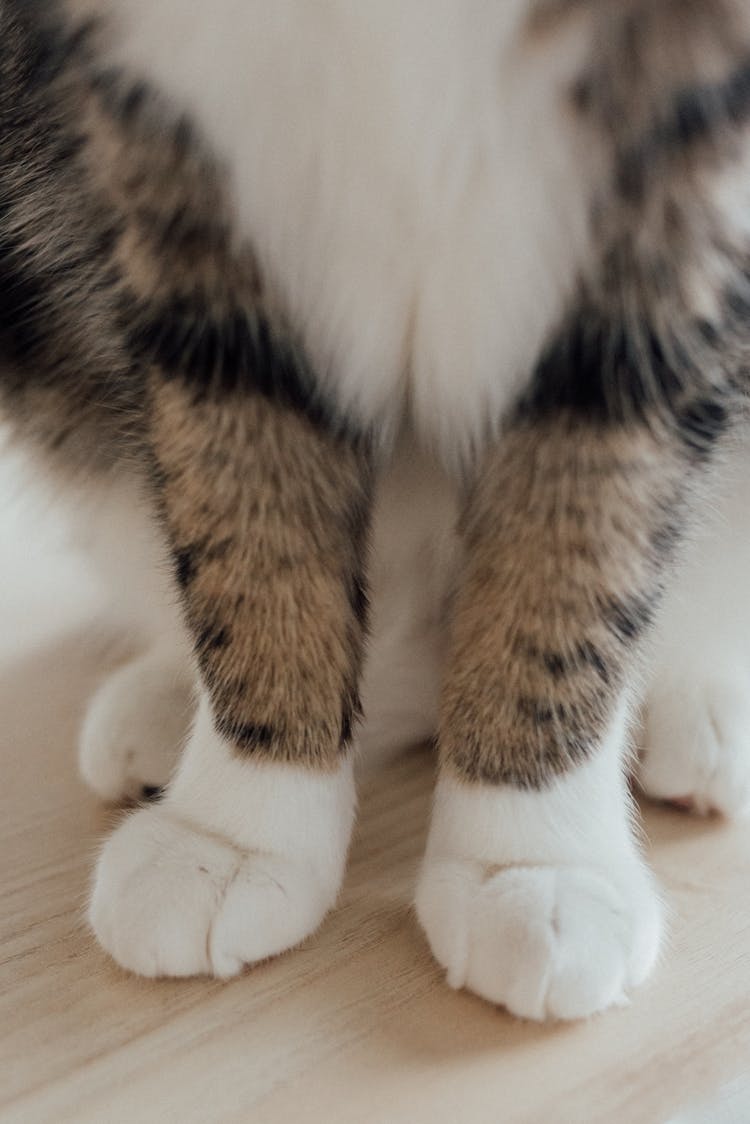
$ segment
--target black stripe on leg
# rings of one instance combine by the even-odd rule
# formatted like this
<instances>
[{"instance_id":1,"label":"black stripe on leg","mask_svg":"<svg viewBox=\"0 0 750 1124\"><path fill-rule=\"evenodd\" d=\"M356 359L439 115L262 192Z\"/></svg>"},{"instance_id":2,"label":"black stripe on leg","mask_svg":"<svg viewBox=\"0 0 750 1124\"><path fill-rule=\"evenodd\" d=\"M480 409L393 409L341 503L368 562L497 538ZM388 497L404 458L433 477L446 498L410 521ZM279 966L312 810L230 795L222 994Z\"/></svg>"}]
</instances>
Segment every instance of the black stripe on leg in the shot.
<instances>
[{"instance_id":1,"label":"black stripe on leg","mask_svg":"<svg viewBox=\"0 0 750 1124\"><path fill-rule=\"evenodd\" d=\"M359 705L357 701L346 700L342 712L342 719L340 737L340 749L345 752L351 744L355 722L359 719Z\"/></svg>"},{"instance_id":2,"label":"black stripe on leg","mask_svg":"<svg viewBox=\"0 0 750 1124\"><path fill-rule=\"evenodd\" d=\"M0 238L0 323L0 349L5 357L14 362L33 358L49 343L49 315L44 315L49 305L49 295L39 279L31 272L21 266L16 249L7 238Z\"/></svg>"},{"instance_id":3,"label":"black stripe on leg","mask_svg":"<svg viewBox=\"0 0 750 1124\"><path fill-rule=\"evenodd\" d=\"M663 161L701 142L720 140L728 128L737 129L750 119L750 58L739 66L723 81L692 86L678 91L652 129L626 150L619 159L616 181L619 190L624 199L633 204L641 201L648 183L663 172Z\"/></svg>"},{"instance_id":4,"label":"black stripe on leg","mask_svg":"<svg viewBox=\"0 0 750 1124\"><path fill-rule=\"evenodd\" d=\"M576 643L566 652L550 649L540 649L535 643L521 638L516 645L516 652L519 658L529 660L538 666L543 667L553 681L559 681L589 669L593 669L604 686L610 686L614 671L601 651L592 641L584 640Z\"/></svg>"},{"instance_id":5,"label":"black stripe on leg","mask_svg":"<svg viewBox=\"0 0 750 1124\"><path fill-rule=\"evenodd\" d=\"M198 555L195 549L190 546L179 548L173 552L173 558L177 579L181 588L184 589L193 581L197 573L198 567Z\"/></svg>"},{"instance_id":6,"label":"black stripe on leg","mask_svg":"<svg viewBox=\"0 0 750 1124\"><path fill-rule=\"evenodd\" d=\"M657 593L651 596L634 595L619 597L610 597L602 603L601 608L605 622L611 633L618 639L627 644L635 642L646 632L653 622L657 603Z\"/></svg>"},{"instance_id":7,"label":"black stripe on leg","mask_svg":"<svg viewBox=\"0 0 750 1124\"><path fill-rule=\"evenodd\" d=\"M341 421L323 395L301 353L291 339L276 331L262 311L237 308L217 312L195 295L191 298L176 298L155 307L129 301L123 304L122 314L132 355L140 361L158 365L165 380L181 379L194 393L197 401L209 397L213 399L243 391L256 393L305 415L317 426L330 430L341 430Z\"/></svg>"},{"instance_id":8,"label":"black stripe on leg","mask_svg":"<svg viewBox=\"0 0 750 1124\"><path fill-rule=\"evenodd\" d=\"M680 434L683 442L689 451L699 456L716 441L729 425L729 401L717 396L713 397L703 396L686 403L677 416Z\"/></svg>"},{"instance_id":9,"label":"black stripe on leg","mask_svg":"<svg viewBox=\"0 0 750 1124\"><path fill-rule=\"evenodd\" d=\"M518 406L517 420L554 421L562 415L584 422L610 426L638 424L666 426L674 432L691 458L705 457L728 426L737 388L721 375L725 341L720 334L712 347L698 324L690 325L691 338L663 340L645 319L630 325L613 318L609 319L590 304L583 304L571 315L546 348L534 370L529 389ZM718 374L718 381L712 384L708 379Z\"/></svg>"},{"instance_id":10,"label":"black stripe on leg","mask_svg":"<svg viewBox=\"0 0 750 1124\"><path fill-rule=\"evenodd\" d=\"M367 585L362 575L353 574L349 582L349 601L356 622L363 631L367 629L369 617L369 610L370 606Z\"/></svg>"},{"instance_id":11,"label":"black stripe on leg","mask_svg":"<svg viewBox=\"0 0 750 1124\"><path fill-rule=\"evenodd\" d=\"M644 322L636 332L627 330L623 324L605 320L597 310L584 306L577 311L547 347L534 371L530 388L521 404L522 412L545 420L564 412L600 422L622 423L646 410L657 396L667 401L679 391L681 383L678 371L667 361L658 339Z\"/></svg>"},{"instance_id":12,"label":"black stripe on leg","mask_svg":"<svg viewBox=\"0 0 750 1124\"><path fill-rule=\"evenodd\" d=\"M231 626L213 621L202 625L196 630L195 639L195 645L200 658L205 659L206 656L225 650L232 641L232 631Z\"/></svg>"},{"instance_id":13,"label":"black stripe on leg","mask_svg":"<svg viewBox=\"0 0 750 1124\"><path fill-rule=\"evenodd\" d=\"M278 739L277 731L268 725L262 724L239 723L233 722L231 718L226 716L216 719L216 731L245 753L250 753L256 750L270 748Z\"/></svg>"},{"instance_id":14,"label":"black stripe on leg","mask_svg":"<svg viewBox=\"0 0 750 1124\"><path fill-rule=\"evenodd\" d=\"M12 236L2 231L3 222L13 222L12 216L4 217L0 210L0 341L7 354L14 358L32 358L51 345L71 349L71 338L83 335L75 317L82 311L78 304L93 296L108 297L119 282L119 275L109 259L121 231L119 223L109 217L73 247L68 243L52 241L60 232L53 230L46 250L50 254L26 252ZM66 332L65 316L71 321Z\"/></svg>"},{"instance_id":15,"label":"black stripe on leg","mask_svg":"<svg viewBox=\"0 0 750 1124\"><path fill-rule=\"evenodd\" d=\"M201 566L206 563L224 559L234 543L231 538L222 538L215 540L208 538L198 540L178 545L173 548L172 557L177 579L182 590L186 589L194 580ZM165 486L162 480L161 487Z\"/></svg>"}]
</instances>

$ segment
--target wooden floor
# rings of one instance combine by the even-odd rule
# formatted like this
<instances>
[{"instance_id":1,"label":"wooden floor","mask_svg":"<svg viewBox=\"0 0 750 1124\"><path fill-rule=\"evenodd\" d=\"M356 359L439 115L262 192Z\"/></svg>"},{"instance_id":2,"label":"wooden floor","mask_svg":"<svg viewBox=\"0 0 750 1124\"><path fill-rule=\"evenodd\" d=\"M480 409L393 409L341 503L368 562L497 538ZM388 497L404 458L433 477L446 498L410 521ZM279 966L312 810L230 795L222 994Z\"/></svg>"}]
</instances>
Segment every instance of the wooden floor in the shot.
<instances>
[{"instance_id":1,"label":"wooden floor","mask_svg":"<svg viewBox=\"0 0 750 1124\"><path fill-rule=\"evenodd\" d=\"M122 974L95 946L81 918L93 852L112 819L76 778L74 742L83 701L102 672L102 651L88 631L68 631L0 664L0 901L0 1121L190 1122L403 1121L687 1122L750 1121L750 898L750 828L692 821L674 812L647 810L646 825L652 857L673 907L670 949L653 982L639 992L630 1006L581 1025L542 1028L516 1021L475 998L447 990L417 927L408 903L426 827L432 766L428 753L413 753L363 784L361 817L342 903L318 935L303 948L226 985L205 981L148 983Z\"/></svg>"}]
</instances>

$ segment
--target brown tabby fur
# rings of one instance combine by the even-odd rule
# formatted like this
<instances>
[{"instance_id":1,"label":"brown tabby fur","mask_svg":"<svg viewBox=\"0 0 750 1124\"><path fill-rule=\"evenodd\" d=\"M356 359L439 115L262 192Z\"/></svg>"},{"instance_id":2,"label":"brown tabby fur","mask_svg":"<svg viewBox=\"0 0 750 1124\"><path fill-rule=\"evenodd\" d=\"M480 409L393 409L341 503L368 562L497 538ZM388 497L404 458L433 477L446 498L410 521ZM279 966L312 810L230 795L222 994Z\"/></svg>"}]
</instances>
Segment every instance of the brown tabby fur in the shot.
<instances>
[{"instance_id":1,"label":"brown tabby fur","mask_svg":"<svg viewBox=\"0 0 750 1124\"><path fill-rule=\"evenodd\" d=\"M348 431L332 402L324 401L282 312L256 266L251 247L236 245L222 191L222 173L187 122L172 120L152 94L100 69L86 35L66 42L39 5L0 0L0 165L0 282L13 299L0 325L4 399L20 431L65 465L102 471L124 462L149 478L218 726L240 750L329 769L350 740L364 640L366 595L365 558L373 473L370 435ZM738 245L713 192L714 178L747 150L750 107L750 17L741 4L721 0L558 0L540 5L522 49L533 52L568 20L590 20L594 47L569 93L571 118L588 146L601 155L601 182L591 209L598 254L522 397L502 425L501 439L464 466L463 569L458 582L440 732L442 760L466 779L540 786L592 752L606 730L655 610L695 479L742 406L748 358L747 246Z\"/></svg>"},{"instance_id":2,"label":"brown tabby fur","mask_svg":"<svg viewBox=\"0 0 750 1124\"><path fill-rule=\"evenodd\" d=\"M366 441L349 439L312 403L289 409L272 384L262 393L248 393L240 370L230 370L224 347L246 368L256 336L273 363L274 334L290 339L264 292L249 248L234 246L217 170L184 120L172 121L152 93L96 70L86 39L56 48L65 61L59 74L30 99L37 113L48 112L47 96L66 107L65 136L51 135L48 155L80 248L77 262L67 261L67 239L55 218L50 236L22 260L53 314L53 328L37 323L22 355L13 354L4 388L19 430L42 446L57 468L103 471L119 460L147 477L172 554L200 669L212 697L219 727L240 752L262 753L276 759L331 769L349 744L359 708L358 685L366 619L365 558L372 474ZM42 209L32 193L24 195L13 218L21 233L38 225ZM75 265L78 292L56 292L54 278ZM296 379L294 345L285 343L282 378ZM183 375L195 352L204 365L198 385ZM26 364L38 355L50 377L32 378ZM88 289L97 297L81 325L79 301ZM235 340L220 340L218 327L235 324ZM58 164L54 147L74 142L73 150ZM113 402L108 395L122 383L128 393Z\"/></svg>"}]
</instances>

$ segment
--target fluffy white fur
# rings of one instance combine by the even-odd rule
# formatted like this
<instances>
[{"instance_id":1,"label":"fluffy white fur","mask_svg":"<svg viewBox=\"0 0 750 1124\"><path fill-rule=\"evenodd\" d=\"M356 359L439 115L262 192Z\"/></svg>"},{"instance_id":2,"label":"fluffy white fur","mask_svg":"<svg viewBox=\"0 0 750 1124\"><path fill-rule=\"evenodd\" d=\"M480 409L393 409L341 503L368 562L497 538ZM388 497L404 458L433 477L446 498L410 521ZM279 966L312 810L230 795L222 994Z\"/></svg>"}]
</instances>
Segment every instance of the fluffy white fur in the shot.
<instances>
[{"instance_id":1,"label":"fluffy white fur","mask_svg":"<svg viewBox=\"0 0 750 1124\"><path fill-rule=\"evenodd\" d=\"M482 435L526 377L542 340L559 315L587 241L587 159L572 140L563 98L582 46L575 34L550 50L518 56L516 40L529 0L408 0L380 0L375 4L336 0L109 0L117 15L117 57L154 80L193 115L226 162L240 230L251 238L264 268L301 331L319 376L335 383L337 398L353 416L395 428L408 395L416 426L451 459Z\"/></svg>"},{"instance_id":2,"label":"fluffy white fur","mask_svg":"<svg viewBox=\"0 0 750 1124\"><path fill-rule=\"evenodd\" d=\"M588 159L570 134L561 96L583 47L575 27L565 41L519 58L513 47L527 0L380 0L376 3L325 0L104 0L116 14L116 57L152 80L193 114L226 164L238 223L302 334L313 361L351 415L396 432L407 399L420 438L450 464L479 439L525 378L586 254ZM632 835L622 759L625 735L622 716L599 756L541 794L440 783L418 898L419 917L450 980L530 1017L578 1017L615 1003L646 975L658 952L659 902ZM122 965L146 975L230 974L299 942L318 925L339 889L355 806L350 766L333 776L237 759L216 734L205 698L186 752L164 802L128 817L102 851L91 904L91 922L101 942ZM420 737L433 728L443 606L452 565L451 505L432 470L403 454L385 491L378 519L375 631L364 691L373 743ZM144 662L120 673L95 698L84 732L84 768L99 791L132 788L141 769L122 769L132 731L121 716L140 707ZM660 707L643 776L651 790L689 792L728 807L685 760L686 730ZM683 683L715 732L717 709L707 680L728 681L727 651L718 644L710 660L688 659ZM679 612L670 616L678 641L664 646L659 664L668 699L686 635ZM164 683L175 665L150 654L152 675ZM165 594L165 631L174 630L175 607ZM744 746L736 721L725 741ZM721 608L718 594L705 609L711 621ZM173 651L185 650L176 630Z\"/></svg>"},{"instance_id":3,"label":"fluffy white fur","mask_svg":"<svg viewBox=\"0 0 750 1124\"><path fill-rule=\"evenodd\" d=\"M98 863L89 914L97 939L122 966L145 976L212 974L224 978L237 974L244 965L267 958L299 943L316 929L336 899L342 880L355 807L352 763L344 763L336 774L318 774L305 769L240 760L216 733L209 704L202 700L192 735L164 802L129 815L104 846Z\"/></svg>"},{"instance_id":4,"label":"fluffy white fur","mask_svg":"<svg viewBox=\"0 0 750 1124\"><path fill-rule=\"evenodd\" d=\"M632 829L624 763L625 723L621 714L597 756L541 793L500 786L469 785L446 779L439 780L427 849L416 897L417 911L437 960L445 967L451 986L466 987L526 1018L581 1018L623 1001L629 988L643 981L656 960L661 930L661 911L653 880L639 852Z\"/></svg>"},{"instance_id":5,"label":"fluffy white fur","mask_svg":"<svg viewBox=\"0 0 750 1124\"><path fill-rule=\"evenodd\" d=\"M578 1017L617 1001L646 974L657 953L660 922L658 900L631 831L622 722L598 757L542 794L441 782L417 900L420 920L451 984L468 987L526 1017ZM139 812L126 821L102 854L91 913L97 936L121 963L145 974L227 973L313 931L334 898L343 867L354 801L350 776L322 780L307 772L237 763L212 732L205 708L183 766L164 806ZM696 809L735 813L747 807L750 782L749 708L750 526L747 501L750 455L743 441L719 467L677 581L664 606L648 670L649 694L640 777L646 790L657 796L690 797ZM365 678L366 721L360 740L367 758L428 736L435 730L444 615L456 558L453 492L438 468L404 442L382 484L376 513L373 560L374 632ZM153 647L106 682L92 701L82 737L82 766L92 788L109 798L131 794L140 784L164 781L174 753L174 718L148 700L159 700L183 680L187 649L175 643ZM88 540L101 566L130 552L127 588L139 599L161 566L154 538L127 488L93 508L107 516ZM262 867L262 877L280 880L288 896L300 893L299 911L275 918L276 897L262 899L269 911L263 915L246 886L260 878L255 852L266 850L280 856L278 868ZM326 853L324 889L311 900L296 873ZM238 910L230 943L204 942L207 931L223 934L229 882ZM174 603L169 599L152 618L165 636L178 636ZM126 773L122 766L139 735L142 739ZM267 817L261 840L257 815L259 804Z\"/></svg>"}]
</instances>

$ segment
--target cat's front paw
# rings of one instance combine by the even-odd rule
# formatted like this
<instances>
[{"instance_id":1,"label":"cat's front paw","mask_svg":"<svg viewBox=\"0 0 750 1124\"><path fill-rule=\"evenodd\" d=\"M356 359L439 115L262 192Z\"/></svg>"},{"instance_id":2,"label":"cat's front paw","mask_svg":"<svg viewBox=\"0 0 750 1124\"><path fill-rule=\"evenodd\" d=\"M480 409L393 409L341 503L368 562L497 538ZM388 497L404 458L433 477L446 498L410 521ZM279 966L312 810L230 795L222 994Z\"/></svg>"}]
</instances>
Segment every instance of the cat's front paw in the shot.
<instances>
[{"instance_id":1,"label":"cat's front paw","mask_svg":"<svg viewBox=\"0 0 750 1124\"><path fill-rule=\"evenodd\" d=\"M122 967L146 977L210 975L226 979L240 972L244 966L265 959L298 944L316 929L335 899L338 886L318 877L312 865L278 854L247 851L176 816L164 806L155 806L132 813L105 844L98 863L88 917L98 941Z\"/></svg>"},{"instance_id":2,"label":"cat's front paw","mask_svg":"<svg viewBox=\"0 0 750 1124\"><path fill-rule=\"evenodd\" d=\"M722 676L720 667L711 673L686 675L678 680L664 679L654 684L646 711L638 769L638 781L646 794L703 814L717 812L727 816L741 816L750 813L750 681L741 681L734 667L728 667Z\"/></svg>"},{"instance_id":3,"label":"cat's front paw","mask_svg":"<svg viewBox=\"0 0 750 1124\"><path fill-rule=\"evenodd\" d=\"M445 968L450 986L466 988L522 1017L538 1020L582 1018L623 1002L629 990L645 979L657 958L662 924L660 903L648 873L634 862L630 876L615 878L592 868L571 866L489 866L464 860L426 860L416 897L417 913L438 962Z\"/></svg>"},{"instance_id":4,"label":"cat's front paw","mask_svg":"<svg viewBox=\"0 0 750 1124\"><path fill-rule=\"evenodd\" d=\"M192 698L194 684L187 661L181 660L181 653L157 648L149 651L116 670L102 684L90 701L79 739L79 768L84 780L95 793L107 801L138 799L164 786L170 778L189 727L194 708Z\"/></svg>"}]
</instances>

